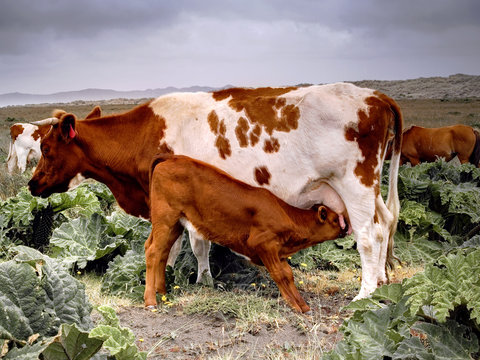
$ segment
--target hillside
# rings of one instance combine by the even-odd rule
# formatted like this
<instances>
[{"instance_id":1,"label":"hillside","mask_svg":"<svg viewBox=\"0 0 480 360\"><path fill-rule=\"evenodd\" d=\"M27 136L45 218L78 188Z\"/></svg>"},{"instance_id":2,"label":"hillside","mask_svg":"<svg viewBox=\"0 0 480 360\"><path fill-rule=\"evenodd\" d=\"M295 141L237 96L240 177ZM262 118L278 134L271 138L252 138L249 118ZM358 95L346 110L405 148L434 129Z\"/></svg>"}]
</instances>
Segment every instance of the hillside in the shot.
<instances>
[{"instance_id":1,"label":"hillside","mask_svg":"<svg viewBox=\"0 0 480 360\"><path fill-rule=\"evenodd\" d=\"M451 99L480 98L480 76L460 74L444 77L435 77L388 81L376 80L348 81L359 86L376 89L398 100L403 99ZM150 98L173 92L188 92L217 90L219 88L195 86L184 88L178 88L172 87L131 91L118 91L106 89L88 89L43 95L16 93L0 94L0 107L12 105L39 104L85 103L104 104L133 104L140 103ZM233 87L228 85L221 88Z\"/></svg>"},{"instance_id":2,"label":"hillside","mask_svg":"<svg viewBox=\"0 0 480 360\"><path fill-rule=\"evenodd\" d=\"M457 74L446 77L435 77L411 79L407 80L389 81L372 80L356 81L352 83L362 87L366 87L378 90L396 99L451 99L480 97L480 76L460 74Z\"/></svg>"}]
</instances>

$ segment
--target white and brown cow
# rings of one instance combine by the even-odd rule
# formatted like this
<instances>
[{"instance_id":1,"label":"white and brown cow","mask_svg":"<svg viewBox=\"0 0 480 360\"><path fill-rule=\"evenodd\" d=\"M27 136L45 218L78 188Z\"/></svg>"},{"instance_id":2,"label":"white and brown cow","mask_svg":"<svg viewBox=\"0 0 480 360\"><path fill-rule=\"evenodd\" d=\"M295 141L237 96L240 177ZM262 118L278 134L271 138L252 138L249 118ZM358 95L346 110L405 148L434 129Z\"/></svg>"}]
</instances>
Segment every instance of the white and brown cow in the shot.
<instances>
[{"instance_id":1,"label":"white and brown cow","mask_svg":"<svg viewBox=\"0 0 480 360\"><path fill-rule=\"evenodd\" d=\"M27 163L33 160L37 160L41 158L40 143L41 139L51 127L39 126L28 123L15 123L10 128L10 132L11 140L9 148L9 153L7 159L7 165L9 173L12 174L16 167L23 173L26 169Z\"/></svg>"},{"instance_id":2,"label":"white and brown cow","mask_svg":"<svg viewBox=\"0 0 480 360\"><path fill-rule=\"evenodd\" d=\"M53 118L44 119L39 121L35 121L31 123L15 123L10 128L10 135L11 139L9 147L9 153L7 159L7 165L8 171L11 175L17 166L21 174L25 172L28 162L35 160L39 160L41 156L40 144L42 139L51 128L51 123L57 121L62 115L66 113L64 110L57 109L53 111ZM97 117L101 115L101 108L97 105L86 117Z\"/></svg>"},{"instance_id":3,"label":"white and brown cow","mask_svg":"<svg viewBox=\"0 0 480 360\"><path fill-rule=\"evenodd\" d=\"M321 86L253 89L235 88L213 92L178 93L162 96L137 107L127 113L77 121L73 114L65 114L42 141L42 157L29 184L32 194L44 196L67 189L70 179L79 173L105 183L112 191L120 205L129 213L149 217L149 165L154 155L160 151L188 156L216 166L240 181L256 186L261 185L291 205L302 208L309 208L315 204L322 203L342 214L354 231L362 266L362 286L357 298L368 296L380 283L387 281L385 266L393 257L393 239L399 212L397 181L402 135L402 117L398 105L390 98L376 91L344 83ZM383 162L388 142L392 142L393 153L389 172L389 191L386 205L381 196L380 185Z\"/></svg>"}]
</instances>

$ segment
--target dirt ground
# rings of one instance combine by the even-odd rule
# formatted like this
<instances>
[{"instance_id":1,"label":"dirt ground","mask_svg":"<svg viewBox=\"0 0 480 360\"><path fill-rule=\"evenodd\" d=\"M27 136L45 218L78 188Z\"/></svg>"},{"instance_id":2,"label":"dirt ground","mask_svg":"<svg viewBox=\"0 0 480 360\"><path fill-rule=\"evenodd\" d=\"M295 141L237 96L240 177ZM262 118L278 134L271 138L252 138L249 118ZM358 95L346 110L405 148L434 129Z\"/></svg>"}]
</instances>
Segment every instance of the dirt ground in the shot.
<instances>
[{"instance_id":1,"label":"dirt ground","mask_svg":"<svg viewBox=\"0 0 480 360\"><path fill-rule=\"evenodd\" d=\"M346 311L340 310L352 300L340 292L320 298L316 295L303 292L302 295L312 308L312 314L308 315L297 314L293 312L286 315L288 321L284 324L268 325L259 323L250 330L239 333L235 318L227 318L221 313L216 313L209 315L187 315L183 313L181 306L174 306L167 310L154 312L147 310L142 307L122 307L116 311L122 326L130 328L135 334L139 350L150 351L149 359L207 359L211 358L234 359L270 359L277 353L289 358L289 353L295 352L300 359L303 351L313 352L320 356L322 351L330 351L341 338L341 334L338 330L345 317L349 315Z\"/></svg>"}]
</instances>

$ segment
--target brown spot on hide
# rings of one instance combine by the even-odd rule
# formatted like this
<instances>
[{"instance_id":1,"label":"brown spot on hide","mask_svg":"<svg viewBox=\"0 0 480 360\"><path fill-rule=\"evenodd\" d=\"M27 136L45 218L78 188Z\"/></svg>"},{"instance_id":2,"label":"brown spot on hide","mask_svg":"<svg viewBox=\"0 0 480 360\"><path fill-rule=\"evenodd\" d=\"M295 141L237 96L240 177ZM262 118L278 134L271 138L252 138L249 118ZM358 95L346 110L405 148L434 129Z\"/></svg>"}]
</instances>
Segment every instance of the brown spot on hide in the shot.
<instances>
[{"instance_id":1,"label":"brown spot on hide","mask_svg":"<svg viewBox=\"0 0 480 360\"><path fill-rule=\"evenodd\" d=\"M369 187L374 186L378 187L375 191L378 193L379 189L379 181L380 173L374 169L378 166L378 160L377 156L379 151L384 152L390 136L389 132L391 128L390 124L392 116L390 109L390 104L385 102L384 100L376 96L370 96L364 100L368 107L367 111L361 110L357 111L358 119L358 129L351 127L345 128L345 136L348 141L353 141L357 142L364 159L358 162L354 172L359 177L362 184Z\"/></svg>"},{"instance_id":2,"label":"brown spot on hide","mask_svg":"<svg viewBox=\"0 0 480 360\"><path fill-rule=\"evenodd\" d=\"M248 145L247 131L249 130L249 126L247 121L244 117L240 117L236 126L235 131L237 138L241 147L247 147Z\"/></svg>"},{"instance_id":3,"label":"brown spot on hide","mask_svg":"<svg viewBox=\"0 0 480 360\"><path fill-rule=\"evenodd\" d=\"M250 141L252 146L256 145L259 141L262 129L261 128L257 123L249 135Z\"/></svg>"},{"instance_id":4,"label":"brown spot on hide","mask_svg":"<svg viewBox=\"0 0 480 360\"><path fill-rule=\"evenodd\" d=\"M19 135L23 133L24 129L23 125L15 124L10 127L10 132L12 141L14 142Z\"/></svg>"},{"instance_id":5,"label":"brown spot on hide","mask_svg":"<svg viewBox=\"0 0 480 360\"><path fill-rule=\"evenodd\" d=\"M37 130L35 130L32 134L33 139L36 140L41 139L50 131L51 127L51 125L40 125Z\"/></svg>"},{"instance_id":6,"label":"brown spot on hide","mask_svg":"<svg viewBox=\"0 0 480 360\"><path fill-rule=\"evenodd\" d=\"M230 144L229 140L225 136L227 128L223 119L220 121L216 112L213 109L208 115L208 121L211 130L217 137L215 142L215 146L217 147L220 157L224 159L231 155L231 151Z\"/></svg>"},{"instance_id":7,"label":"brown spot on hide","mask_svg":"<svg viewBox=\"0 0 480 360\"><path fill-rule=\"evenodd\" d=\"M265 166L261 166L263 167L255 168L254 170L255 178L258 184L260 185L269 184L269 181L271 177L271 175L268 170Z\"/></svg>"},{"instance_id":8,"label":"brown spot on hide","mask_svg":"<svg viewBox=\"0 0 480 360\"><path fill-rule=\"evenodd\" d=\"M263 149L266 153L271 153L278 152L280 147L280 145L278 139L272 137L269 139L265 140L264 146Z\"/></svg>"},{"instance_id":9,"label":"brown spot on hide","mask_svg":"<svg viewBox=\"0 0 480 360\"><path fill-rule=\"evenodd\" d=\"M254 127L248 134L251 147L258 143L262 128L270 135L275 131L288 132L298 128L298 121L300 117L300 109L294 104L286 105L286 98L278 97L298 88L289 86L288 88L260 88L254 89L234 88L213 92L213 96L215 100L220 101L230 98L228 102L229 106L237 112L244 111L247 119ZM279 146L278 140L275 145L275 140L271 137L269 146L265 143L264 150L268 152L278 151L277 145ZM244 125L244 117L240 117L236 127L242 129L241 135L246 135L247 130ZM246 146L244 139L240 140L238 132L237 134L241 146Z\"/></svg>"},{"instance_id":10,"label":"brown spot on hide","mask_svg":"<svg viewBox=\"0 0 480 360\"><path fill-rule=\"evenodd\" d=\"M219 120L217 115L215 111L211 111L208 115L208 122L211 130L214 134L218 134L218 124Z\"/></svg>"}]
</instances>

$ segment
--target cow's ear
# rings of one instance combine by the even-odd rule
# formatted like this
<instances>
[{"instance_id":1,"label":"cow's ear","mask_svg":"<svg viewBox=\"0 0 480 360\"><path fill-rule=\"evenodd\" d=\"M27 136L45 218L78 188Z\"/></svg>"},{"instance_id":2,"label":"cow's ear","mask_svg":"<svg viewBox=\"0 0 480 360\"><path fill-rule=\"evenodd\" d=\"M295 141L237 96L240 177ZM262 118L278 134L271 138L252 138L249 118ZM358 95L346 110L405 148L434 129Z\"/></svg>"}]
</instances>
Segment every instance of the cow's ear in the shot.
<instances>
[{"instance_id":1,"label":"cow's ear","mask_svg":"<svg viewBox=\"0 0 480 360\"><path fill-rule=\"evenodd\" d=\"M61 136L66 143L68 143L73 139L75 138L77 133L76 133L75 129L76 119L75 115L71 114L65 114L62 118L59 125L60 127Z\"/></svg>"},{"instance_id":2,"label":"cow's ear","mask_svg":"<svg viewBox=\"0 0 480 360\"><path fill-rule=\"evenodd\" d=\"M96 118L101 117L101 107L98 105L94 107L91 112L87 115L85 119Z\"/></svg>"},{"instance_id":3,"label":"cow's ear","mask_svg":"<svg viewBox=\"0 0 480 360\"><path fill-rule=\"evenodd\" d=\"M317 213L320 223L324 223L327 219L328 215L327 208L324 206L319 206Z\"/></svg>"}]
</instances>

